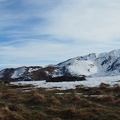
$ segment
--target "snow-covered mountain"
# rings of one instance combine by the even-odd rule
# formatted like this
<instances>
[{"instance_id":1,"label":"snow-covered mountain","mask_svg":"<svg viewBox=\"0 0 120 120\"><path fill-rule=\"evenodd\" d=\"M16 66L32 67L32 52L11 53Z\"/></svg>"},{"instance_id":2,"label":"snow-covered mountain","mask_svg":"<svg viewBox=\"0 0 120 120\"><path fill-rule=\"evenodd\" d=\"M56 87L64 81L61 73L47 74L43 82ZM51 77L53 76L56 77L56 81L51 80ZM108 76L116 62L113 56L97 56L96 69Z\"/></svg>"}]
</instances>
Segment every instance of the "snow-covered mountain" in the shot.
<instances>
[{"instance_id":1,"label":"snow-covered mountain","mask_svg":"<svg viewBox=\"0 0 120 120\"><path fill-rule=\"evenodd\" d=\"M39 80L46 79L50 77L67 76L82 76L82 75L94 77L99 76L99 77L108 76L113 76L120 75L120 49L118 50L114 50L110 52L106 53L99 53L101 54L92 53L88 55L83 56L79 56L75 58L72 58L66 61L60 63L56 65L50 65L46 67L43 68L38 66L32 67L22 67L14 69L13 68L9 69L5 69L1 71L0 72L0 78L3 79L13 79L26 80L30 80L34 79L35 80Z\"/></svg>"},{"instance_id":2,"label":"snow-covered mountain","mask_svg":"<svg viewBox=\"0 0 120 120\"><path fill-rule=\"evenodd\" d=\"M65 74L69 74L77 76L82 75L95 77L93 76L113 76L120 75L120 48L119 50L115 50L107 53L99 53L101 54L92 53L88 55L84 56L80 56L75 58L70 59L64 62L58 64L58 65L61 69L56 70L56 73L55 71L54 76L59 75Z\"/></svg>"},{"instance_id":3,"label":"snow-covered mountain","mask_svg":"<svg viewBox=\"0 0 120 120\"><path fill-rule=\"evenodd\" d=\"M8 68L1 71L0 72L0 78L3 80L15 79L22 80L24 79L25 80L29 79L30 80L34 79L33 78L33 72L38 70L42 68L43 67L38 66L34 66L28 67L22 66L24 67L14 68Z\"/></svg>"}]
</instances>

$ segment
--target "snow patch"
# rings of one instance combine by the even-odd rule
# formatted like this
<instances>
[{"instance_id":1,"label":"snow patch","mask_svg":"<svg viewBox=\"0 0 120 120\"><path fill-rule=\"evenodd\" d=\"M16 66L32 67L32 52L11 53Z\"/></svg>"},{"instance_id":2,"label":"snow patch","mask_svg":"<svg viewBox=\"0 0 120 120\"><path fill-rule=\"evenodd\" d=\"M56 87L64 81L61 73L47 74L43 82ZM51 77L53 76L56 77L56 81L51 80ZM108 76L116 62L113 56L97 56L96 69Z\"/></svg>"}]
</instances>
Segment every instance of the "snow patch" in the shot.
<instances>
[{"instance_id":1,"label":"snow patch","mask_svg":"<svg viewBox=\"0 0 120 120\"><path fill-rule=\"evenodd\" d=\"M15 79L13 78L18 78L22 76L26 71L26 67L20 67L22 68L18 68L16 69L11 77L11 78Z\"/></svg>"},{"instance_id":2,"label":"snow patch","mask_svg":"<svg viewBox=\"0 0 120 120\"><path fill-rule=\"evenodd\" d=\"M31 73L31 72L39 70L41 68L29 68L28 72Z\"/></svg>"},{"instance_id":3,"label":"snow patch","mask_svg":"<svg viewBox=\"0 0 120 120\"><path fill-rule=\"evenodd\" d=\"M4 71L6 70L2 70L1 72L0 70L0 78L4 77Z\"/></svg>"},{"instance_id":4,"label":"snow patch","mask_svg":"<svg viewBox=\"0 0 120 120\"><path fill-rule=\"evenodd\" d=\"M90 60L86 61L81 61L75 60L77 61L74 61L73 65L69 66L68 69L71 73L73 73L77 75L88 75L86 76L93 74L97 72L97 67L92 63L94 62Z\"/></svg>"},{"instance_id":5,"label":"snow patch","mask_svg":"<svg viewBox=\"0 0 120 120\"><path fill-rule=\"evenodd\" d=\"M82 81L68 82L54 82L38 81L27 81L13 82L10 84L18 84L16 85L22 84L24 85L31 84L35 85L37 88L41 87L43 88L52 89L56 88L61 90L70 89L75 89L77 85L84 85L86 87L96 87L100 85L101 83L105 83L110 85L112 86L116 84L120 85L120 81L118 80L120 80L120 76L113 76L111 77L101 77L87 78L87 79L86 81Z\"/></svg>"}]
</instances>

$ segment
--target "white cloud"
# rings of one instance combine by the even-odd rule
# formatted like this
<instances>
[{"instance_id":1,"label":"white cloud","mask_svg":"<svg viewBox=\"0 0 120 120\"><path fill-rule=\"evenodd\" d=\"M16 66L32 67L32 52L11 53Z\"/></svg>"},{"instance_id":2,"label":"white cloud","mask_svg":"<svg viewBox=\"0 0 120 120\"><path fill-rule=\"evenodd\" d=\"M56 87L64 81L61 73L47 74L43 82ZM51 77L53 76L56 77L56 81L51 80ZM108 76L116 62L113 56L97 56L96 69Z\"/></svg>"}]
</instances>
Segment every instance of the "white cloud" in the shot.
<instances>
[{"instance_id":1,"label":"white cloud","mask_svg":"<svg viewBox=\"0 0 120 120\"><path fill-rule=\"evenodd\" d=\"M11 9L5 8L0 8L0 36L8 37L4 40L9 42L1 42L5 38L0 37L0 54L1 58L0 59L1 63L0 66L5 66L5 64L9 66L34 65L33 64L37 65L53 63L57 63L67 59L81 55L90 54L88 53L95 52L99 53L101 52L110 51L114 49L118 49L120 45L119 38L120 40L120 33L119 35L120 29L120 1L118 0L76 0L62 0L58 1L54 0L21 0L23 9L18 4L18 9L14 8L15 6ZM40 35L50 35L51 38L47 37L46 36L43 40ZM1 2L5 0L0 0Z\"/></svg>"},{"instance_id":2,"label":"white cloud","mask_svg":"<svg viewBox=\"0 0 120 120\"><path fill-rule=\"evenodd\" d=\"M2 61L2 59L4 60L3 63L4 64L6 63L7 64L11 63L12 64L16 63L18 66L18 62L20 64L26 64L24 63L29 64L27 63L32 64L33 64L32 62L34 61L34 64L38 64L38 62L35 61L39 61L39 64L39 65L44 64L48 64L48 61L52 61L55 62L55 60L57 65L57 62L63 60L64 58L62 51L63 50L67 50L68 48L69 47L65 45L61 43L62 44L48 42L44 42L37 40L27 40L29 41L25 40L27 41L22 42L23 44L19 46L20 45L15 46L11 44L7 43L4 45L0 47L0 56L1 56L0 60ZM66 54L67 52L68 51L63 52ZM41 61L46 61L42 63ZM59 57L60 56L62 57Z\"/></svg>"},{"instance_id":3,"label":"white cloud","mask_svg":"<svg viewBox=\"0 0 120 120\"><path fill-rule=\"evenodd\" d=\"M43 29L39 31L48 34L52 34L58 37L65 38L71 38L76 40L80 40L99 41L109 41L111 40L120 38L120 33L119 35L120 29L120 13L120 1L116 0L96 0L98 1L92 0L71 0L67 1L63 1L63 4L49 12L46 18L49 22L45 27L43 25Z\"/></svg>"},{"instance_id":4,"label":"white cloud","mask_svg":"<svg viewBox=\"0 0 120 120\"><path fill-rule=\"evenodd\" d=\"M98 53L105 52L109 52L109 51L114 49L114 45L117 50L119 48L120 44L119 42L110 42L109 45L105 44L102 42L94 42L91 44L81 45L78 41L78 43L69 44L47 41L31 39L32 40L28 40L24 39L27 41L22 40L20 43L20 46L18 43L14 43L18 41L15 41L9 42L0 46L0 66L3 67L17 67L24 66L39 65L56 64L70 58L79 56L84 55L95 52Z\"/></svg>"},{"instance_id":5,"label":"white cloud","mask_svg":"<svg viewBox=\"0 0 120 120\"><path fill-rule=\"evenodd\" d=\"M36 0L27 0L25 1L23 0L23 4L24 8L27 8L25 10L18 13L13 14L7 10L8 14L2 14L1 12L1 23L0 21L1 28L16 26L25 28L27 29L20 30L19 29L8 31L6 32L12 33L23 36L26 35L32 34L36 35L40 35L47 34L55 36L57 38L66 40L70 39L74 39L74 41L86 40L93 41L109 41L120 38L120 33L119 35L120 29L120 13L120 1L118 0L88 0L62 0L58 2L59 1L53 0L46 0L42 1ZM24 21L28 21L27 23L34 18L38 19L38 21L41 21L38 23L35 22L27 25L30 27L26 28L26 27ZM39 20L39 19L41 19L44 21Z\"/></svg>"}]
</instances>

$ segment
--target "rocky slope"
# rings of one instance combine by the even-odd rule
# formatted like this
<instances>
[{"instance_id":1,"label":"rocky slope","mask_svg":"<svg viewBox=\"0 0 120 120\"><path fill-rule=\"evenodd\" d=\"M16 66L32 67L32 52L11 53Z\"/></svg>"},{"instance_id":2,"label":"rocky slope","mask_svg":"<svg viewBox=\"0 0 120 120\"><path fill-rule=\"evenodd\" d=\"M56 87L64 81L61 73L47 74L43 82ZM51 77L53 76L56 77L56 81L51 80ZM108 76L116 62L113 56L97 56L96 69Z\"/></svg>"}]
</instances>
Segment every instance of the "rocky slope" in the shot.
<instances>
[{"instance_id":1,"label":"rocky slope","mask_svg":"<svg viewBox=\"0 0 120 120\"><path fill-rule=\"evenodd\" d=\"M116 50L106 53L102 53L98 54L94 53L88 55L76 57L77 58L72 58L66 61L60 63L56 65L50 65L46 67L43 68L39 66L25 67L14 68L6 69L0 71L0 79L3 80L9 79L9 80L13 79L20 80L46 80L52 77L69 76L75 76L80 77L84 75L85 76L89 76L93 77L98 76L102 77L103 76L113 76L120 75L120 50Z\"/></svg>"}]
</instances>

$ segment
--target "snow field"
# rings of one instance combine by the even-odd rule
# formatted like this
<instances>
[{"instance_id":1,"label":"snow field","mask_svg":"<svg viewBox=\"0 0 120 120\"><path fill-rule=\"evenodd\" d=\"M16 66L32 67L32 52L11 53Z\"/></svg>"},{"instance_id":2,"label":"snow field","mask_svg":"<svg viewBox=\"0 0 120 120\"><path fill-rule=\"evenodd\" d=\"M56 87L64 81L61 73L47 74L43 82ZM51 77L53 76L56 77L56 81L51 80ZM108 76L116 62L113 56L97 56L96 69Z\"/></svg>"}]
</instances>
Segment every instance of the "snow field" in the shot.
<instances>
[{"instance_id":1,"label":"snow field","mask_svg":"<svg viewBox=\"0 0 120 120\"><path fill-rule=\"evenodd\" d=\"M87 78L87 80L83 81L66 82L46 82L45 80L41 81L27 81L13 82L10 84L14 84L18 85L21 84L23 85L32 84L36 86L36 88L40 88L40 87L48 89L52 89L56 88L62 90L71 89L75 89L77 85L84 85L86 87L96 87L100 85L101 83L105 83L110 85L112 86L116 84L120 85L120 76L113 76L111 77L101 77Z\"/></svg>"}]
</instances>

